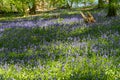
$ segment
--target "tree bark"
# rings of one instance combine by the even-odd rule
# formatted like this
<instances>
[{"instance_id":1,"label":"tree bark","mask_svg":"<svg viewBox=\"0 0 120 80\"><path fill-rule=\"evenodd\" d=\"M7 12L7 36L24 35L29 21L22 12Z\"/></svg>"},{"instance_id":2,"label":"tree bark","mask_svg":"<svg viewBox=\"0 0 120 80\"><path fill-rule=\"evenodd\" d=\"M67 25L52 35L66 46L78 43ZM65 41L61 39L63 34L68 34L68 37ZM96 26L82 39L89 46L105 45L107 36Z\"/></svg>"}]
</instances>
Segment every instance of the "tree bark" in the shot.
<instances>
[{"instance_id":1,"label":"tree bark","mask_svg":"<svg viewBox=\"0 0 120 80\"><path fill-rule=\"evenodd\" d=\"M117 6L117 0L109 0L109 5L108 12L107 16L110 17L118 15L117 14L117 9L116 4Z\"/></svg>"},{"instance_id":2,"label":"tree bark","mask_svg":"<svg viewBox=\"0 0 120 80\"><path fill-rule=\"evenodd\" d=\"M36 1L34 0L33 0L32 4L33 2L32 8L29 8L29 14L36 14Z\"/></svg>"}]
</instances>

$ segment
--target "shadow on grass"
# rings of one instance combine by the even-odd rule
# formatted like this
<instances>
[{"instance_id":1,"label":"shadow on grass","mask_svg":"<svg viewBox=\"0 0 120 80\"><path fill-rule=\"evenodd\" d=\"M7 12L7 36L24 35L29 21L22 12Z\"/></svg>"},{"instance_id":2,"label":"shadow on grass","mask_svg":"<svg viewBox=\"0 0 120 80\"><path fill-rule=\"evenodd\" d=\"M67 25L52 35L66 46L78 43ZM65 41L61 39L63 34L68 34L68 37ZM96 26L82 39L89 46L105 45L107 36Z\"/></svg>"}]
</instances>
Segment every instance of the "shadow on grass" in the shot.
<instances>
[{"instance_id":1,"label":"shadow on grass","mask_svg":"<svg viewBox=\"0 0 120 80\"><path fill-rule=\"evenodd\" d=\"M63 43L67 42L68 43L74 42L75 39L78 38L78 41L82 42L84 39L84 41L88 41L101 38L101 36L107 32L111 31L111 30L113 31L109 34L107 35L114 34L117 30L119 33L117 34L120 34L120 30L119 26L113 26L105 25L107 26L95 25L89 25L88 23L88 27L83 26L85 25L80 25L83 24L78 22L77 23L62 25L58 25L57 23L53 25L51 26L53 27L48 27L50 26L48 23L48 26L42 28L37 26L37 28L35 28L36 26L33 28L16 28L6 29L2 34L1 32L0 39L0 50L4 55L4 52L7 56L9 54L7 53L24 53L24 55L22 54L21 54L21 58L20 56L15 57L17 58L15 59L19 58L27 61L27 57L29 58L29 57L33 59L33 58L36 59L38 55L39 56L40 56L44 59L45 59L49 58L45 56L48 54L44 54L48 47L46 47L45 51L44 49L39 51L39 49L43 48L40 46L47 46L51 47L51 45L49 45L58 41L62 42ZM22 22L26 23L26 21L29 21L33 22L33 24L35 24L34 22L42 17L46 17L47 18L43 19L43 23L45 20L46 22L53 19L58 19L58 17L65 19L76 18L81 19L81 17L79 13L79 8L78 10L74 10L72 11L75 13L69 13L73 10L63 10L62 13L59 9L60 13L57 11L55 11L57 13L59 13L57 17L54 17L54 12L54 10L52 13L53 15L49 15L37 16L32 17L30 20L27 19L29 18L25 18L18 21L12 21L15 22ZM40 53L40 54L36 54L32 56L30 55L25 57L24 56L27 53L29 53L29 51L32 51L32 53L37 50L38 50L38 53ZM105 46L111 48L113 45L116 50L118 47L118 46L116 47L115 45L119 42L113 42L116 44L111 44L111 46L108 45ZM6 20L5 24L8 23L9 25L9 21L7 22ZM110 24L113 23L111 20ZM106 18L106 20L104 22L108 20ZM9 57L9 59L11 58L13 57ZM103 21L101 18L102 21L101 24ZM10 24L12 22L11 20ZM109 44L108 41L107 44ZM78 11L76 12L73 11ZM50 13L49 11L48 13ZM67 17L66 15L67 13ZM95 24L97 24L96 22ZM55 26L57 27L54 27Z\"/></svg>"},{"instance_id":2,"label":"shadow on grass","mask_svg":"<svg viewBox=\"0 0 120 80\"><path fill-rule=\"evenodd\" d=\"M82 72L80 71L72 73L74 75L70 76L71 77L67 80L74 80L72 79L77 80L105 80L106 79L107 80L107 75L106 75L104 70L103 72L101 71L97 73L95 71L95 73L91 71L87 70L89 71L87 72L80 73Z\"/></svg>"},{"instance_id":3,"label":"shadow on grass","mask_svg":"<svg viewBox=\"0 0 120 80\"><path fill-rule=\"evenodd\" d=\"M100 26L92 27L88 27L84 29L81 27L75 27L73 30L73 27L69 25L67 26L49 27L46 28L42 27L44 28L39 27L35 28L15 28L7 29L3 32L1 37L0 38L0 45L1 53L5 54L5 56L9 55L9 53L13 54L14 56L10 55L8 59L8 61L13 58L14 59L21 59L26 60L26 63L29 60L40 58L46 60L53 57L46 56L49 55L45 53L47 53L51 50L48 49L51 47L51 44L56 42L59 41L63 43L68 42L66 43L74 42L74 38L79 38L78 41L82 42L84 38L87 41L97 39L98 39L104 34L106 34L106 32L112 30L111 34L107 34L109 35L113 34L117 31L120 31L120 27L119 26L113 27L115 26L110 27ZM114 45L118 44L116 43L118 42L113 42L116 44L111 44L110 47L108 46L110 45L106 45L106 47L110 48L111 48L113 45L116 50L119 47ZM58 58L59 60L59 56L58 54L54 56L57 56L56 59ZM27 53L31 53L30 55ZM20 56L15 56L17 55L19 55ZM120 32L118 33L119 35L120 33ZM110 42L106 43L109 44L109 43ZM102 43L101 41L100 43ZM45 49L44 47L45 45ZM22 53L24 54L21 54ZM27 54L29 55L26 55Z\"/></svg>"},{"instance_id":4,"label":"shadow on grass","mask_svg":"<svg viewBox=\"0 0 120 80\"><path fill-rule=\"evenodd\" d=\"M0 58L2 63L7 62L5 61L9 62L13 61L15 63L20 62L20 64L22 59L25 63L32 62L29 64L34 65L31 63L34 63L38 60L36 59L40 59L44 62L45 61L53 60L57 60L61 57L60 56L64 56L64 54L60 55L59 56L59 51L61 51L58 49L54 50L54 47L53 48L52 50L52 46L54 46L56 45L51 45L54 43L58 41L63 41L63 42L67 41L67 39L69 36L68 31L64 31L70 27L63 28L65 29L63 31L62 26L60 27L43 28L37 27L39 28L17 28L7 29L3 32L1 37L0 38L0 42L1 56ZM52 51L54 52L49 52Z\"/></svg>"},{"instance_id":5,"label":"shadow on grass","mask_svg":"<svg viewBox=\"0 0 120 80\"><path fill-rule=\"evenodd\" d=\"M12 20L10 21L16 20L15 17L17 18L17 17L21 18L20 17L23 19L30 18L31 16L34 17L35 20L40 18L44 18L48 19L55 18L55 19L59 17L62 18L67 18L71 17L75 15L77 15L78 18L80 16L81 18L80 13L80 11L84 11L84 12L88 11L88 10L93 10L94 8L95 7L91 6L90 5L90 9L89 8L88 6L87 8L89 9L83 8L79 8L75 9L76 8L70 9L58 9L47 11L37 11L37 14L33 15L28 15L30 16L23 17L23 14L18 12L7 12L9 13L5 12L4 12L0 14L1 20L0 21L3 21L10 20L8 21ZM53 15L48 15L51 14Z\"/></svg>"}]
</instances>

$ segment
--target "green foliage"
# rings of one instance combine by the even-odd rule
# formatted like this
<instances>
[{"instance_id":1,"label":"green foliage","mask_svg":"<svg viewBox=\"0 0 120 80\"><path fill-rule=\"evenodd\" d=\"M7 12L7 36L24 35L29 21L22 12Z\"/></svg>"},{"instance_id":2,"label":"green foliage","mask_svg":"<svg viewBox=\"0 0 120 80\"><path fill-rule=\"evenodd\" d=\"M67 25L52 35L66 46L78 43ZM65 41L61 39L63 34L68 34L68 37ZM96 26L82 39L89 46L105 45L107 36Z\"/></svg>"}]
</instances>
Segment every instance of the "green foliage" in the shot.
<instances>
[{"instance_id":1,"label":"green foliage","mask_svg":"<svg viewBox=\"0 0 120 80\"><path fill-rule=\"evenodd\" d=\"M109 25L103 26L98 23L99 25L91 26L87 27L82 25L82 26L73 27L74 25L79 24L81 23L79 22L72 22L67 25L71 25L69 26L65 25L59 26L61 25L55 26L41 27L39 26L31 28L19 28L5 29L5 30L0 37L0 50L3 46L5 50L0 52L0 80L53 80L119 80L120 78L120 52L119 48L120 44L120 26L116 25L108 26ZM64 14L70 15L77 15L78 12L74 12L74 11L69 12L66 10L62 11L58 11ZM50 13L44 13L43 18L49 19L53 17L48 14ZM61 23L65 19L60 17L58 19L54 19L58 22L56 23ZM118 22L120 21L115 18L115 20L110 20L112 24L120 23ZM38 15L37 18L23 19L30 21L34 20L36 21L39 17ZM99 10L94 10L93 13L98 13ZM108 18L102 18L104 20ZM67 18L70 19L71 16Z\"/></svg>"},{"instance_id":2,"label":"green foliage","mask_svg":"<svg viewBox=\"0 0 120 80\"><path fill-rule=\"evenodd\" d=\"M63 80L87 80L85 79L92 80L97 80L95 79L102 80L111 80L120 79L119 54L120 55L119 45L114 45L119 40L119 36L114 36L117 34L115 33L117 30L119 35L120 31L120 27L118 26L107 27L103 26L89 27L91 28L83 27L79 27L71 31L70 30L68 35L69 26L68 28L67 25L63 31L61 31L62 27L60 26L59 28L59 25L56 29L55 27L49 28L42 28L24 29L26 28L9 29L5 30L1 39L0 45L3 44L5 45L3 46L12 50L12 48L21 49L23 49L24 46L28 45L28 46L24 52L19 52L11 51L4 53L0 53L0 58L4 58L8 57L6 61L1 63L0 68L0 79L7 80L13 79L20 80L31 80L38 79L46 80L50 79ZM114 56L113 52L109 52L110 55L106 55L106 56L103 54L102 49L104 49L104 51L110 51L111 49L112 48L116 49L116 50L118 54ZM97 52L92 49L93 45L101 45L99 50ZM109 40L105 37L100 37L104 34L105 34L112 39L116 41L113 45L111 41L112 40ZM80 41L76 41L68 39L68 40L66 39L71 37L71 38L75 37L79 37L81 39ZM29 46L29 42L33 44L33 46ZM92 40L88 39L89 36ZM34 48L34 46L38 47L39 48ZM63 19L59 19L60 22ZM81 44L78 46L76 45Z\"/></svg>"},{"instance_id":3,"label":"green foliage","mask_svg":"<svg viewBox=\"0 0 120 80\"><path fill-rule=\"evenodd\" d=\"M26 13L27 10L29 9L29 10L35 6L37 6L41 5L41 7L47 7L51 8L51 7L55 8L59 8L63 7L68 8L72 8L74 3L75 4L77 5L82 2L88 3L92 3L90 4L94 3L95 0L48 0L50 1L44 0L39 0L41 1L37 0L1 0L0 5L0 9L1 11L10 12L17 12Z\"/></svg>"}]
</instances>

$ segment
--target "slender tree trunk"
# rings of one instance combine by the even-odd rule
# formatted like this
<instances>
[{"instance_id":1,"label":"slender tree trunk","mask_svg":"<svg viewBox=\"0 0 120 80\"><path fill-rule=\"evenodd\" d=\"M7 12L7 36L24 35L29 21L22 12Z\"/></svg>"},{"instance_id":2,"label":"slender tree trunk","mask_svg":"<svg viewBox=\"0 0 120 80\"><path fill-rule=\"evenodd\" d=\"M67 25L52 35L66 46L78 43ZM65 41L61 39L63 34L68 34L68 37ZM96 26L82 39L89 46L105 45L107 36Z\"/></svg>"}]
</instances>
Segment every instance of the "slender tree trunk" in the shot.
<instances>
[{"instance_id":1,"label":"slender tree trunk","mask_svg":"<svg viewBox=\"0 0 120 80\"><path fill-rule=\"evenodd\" d=\"M117 14L117 9L116 4L117 6L117 0L109 0L109 7L107 16L110 17L118 15Z\"/></svg>"},{"instance_id":2,"label":"slender tree trunk","mask_svg":"<svg viewBox=\"0 0 120 80\"><path fill-rule=\"evenodd\" d=\"M68 9L72 8L72 2L70 6L69 3L67 3L66 8Z\"/></svg>"},{"instance_id":3,"label":"slender tree trunk","mask_svg":"<svg viewBox=\"0 0 120 80\"><path fill-rule=\"evenodd\" d=\"M10 5L11 11L13 11L13 4L11 2Z\"/></svg>"},{"instance_id":4,"label":"slender tree trunk","mask_svg":"<svg viewBox=\"0 0 120 80\"><path fill-rule=\"evenodd\" d=\"M70 8L72 8L72 6L74 2L74 0L71 0L69 7Z\"/></svg>"},{"instance_id":5,"label":"slender tree trunk","mask_svg":"<svg viewBox=\"0 0 120 80\"><path fill-rule=\"evenodd\" d=\"M87 2L83 2L85 7L87 6Z\"/></svg>"},{"instance_id":6,"label":"slender tree trunk","mask_svg":"<svg viewBox=\"0 0 120 80\"><path fill-rule=\"evenodd\" d=\"M26 12L25 11L24 6L24 2L22 0L22 13Z\"/></svg>"},{"instance_id":7,"label":"slender tree trunk","mask_svg":"<svg viewBox=\"0 0 120 80\"><path fill-rule=\"evenodd\" d=\"M32 5L33 3L32 8L29 9L29 14L36 14L36 1L34 0L32 1Z\"/></svg>"},{"instance_id":8,"label":"slender tree trunk","mask_svg":"<svg viewBox=\"0 0 120 80\"><path fill-rule=\"evenodd\" d=\"M98 0L98 8L103 8L104 6L103 0Z\"/></svg>"}]
</instances>

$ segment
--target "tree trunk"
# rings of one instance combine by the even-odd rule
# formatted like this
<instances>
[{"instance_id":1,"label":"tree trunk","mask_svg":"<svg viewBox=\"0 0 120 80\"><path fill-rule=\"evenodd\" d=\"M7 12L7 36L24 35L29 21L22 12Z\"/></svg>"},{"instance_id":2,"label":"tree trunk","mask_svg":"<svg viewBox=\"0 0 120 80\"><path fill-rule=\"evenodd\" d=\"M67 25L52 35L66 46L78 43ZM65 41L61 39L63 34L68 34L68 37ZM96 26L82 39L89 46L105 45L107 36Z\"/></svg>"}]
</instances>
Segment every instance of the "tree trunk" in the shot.
<instances>
[{"instance_id":1,"label":"tree trunk","mask_svg":"<svg viewBox=\"0 0 120 80\"><path fill-rule=\"evenodd\" d=\"M117 9L116 4L117 6L117 0L109 0L109 7L107 16L110 17L118 15L117 14Z\"/></svg>"},{"instance_id":2,"label":"tree trunk","mask_svg":"<svg viewBox=\"0 0 120 80\"><path fill-rule=\"evenodd\" d=\"M68 4L70 8L72 8L74 1L75 0L71 0L70 2L70 6L68 2L67 4Z\"/></svg>"},{"instance_id":3,"label":"tree trunk","mask_svg":"<svg viewBox=\"0 0 120 80\"><path fill-rule=\"evenodd\" d=\"M68 9L72 8L72 2L70 6L69 3L67 3L66 8Z\"/></svg>"},{"instance_id":4,"label":"tree trunk","mask_svg":"<svg viewBox=\"0 0 120 80\"><path fill-rule=\"evenodd\" d=\"M36 2L37 1L33 0L32 5L33 3L32 8L29 9L29 14L36 14Z\"/></svg>"},{"instance_id":5,"label":"tree trunk","mask_svg":"<svg viewBox=\"0 0 120 80\"><path fill-rule=\"evenodd\" d=\"M98 8L103 8L104 6L103 0L98 0Z\"/></svg>"}]
</instances>

